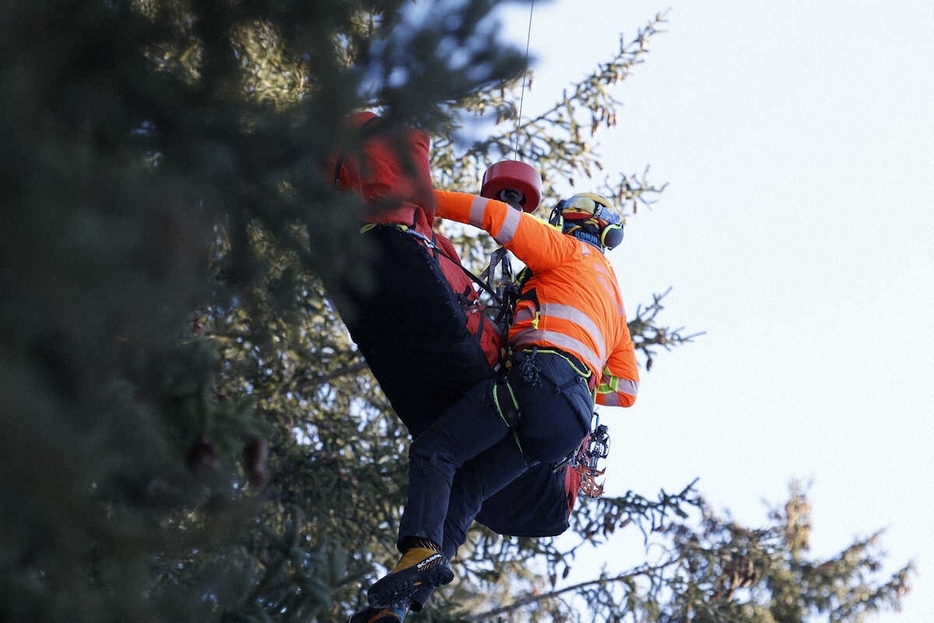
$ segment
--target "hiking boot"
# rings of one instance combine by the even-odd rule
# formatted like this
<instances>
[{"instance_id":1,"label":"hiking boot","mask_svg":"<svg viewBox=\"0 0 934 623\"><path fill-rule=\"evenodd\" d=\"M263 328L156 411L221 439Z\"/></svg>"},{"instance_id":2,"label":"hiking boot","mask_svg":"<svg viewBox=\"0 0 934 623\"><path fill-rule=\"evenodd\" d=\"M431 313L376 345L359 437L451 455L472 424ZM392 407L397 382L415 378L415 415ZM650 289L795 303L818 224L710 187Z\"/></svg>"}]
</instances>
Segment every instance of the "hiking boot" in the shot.
<instances>
[{"instance_id":1,"label":"hiking boot","mask_svg":"<svg viewBox=\"0 0 934 623\"><path fill-rule=\"evenodd\" d=\"M368 591L368 599L371 607L379 608L406 601L420 588L432 588L448 584L453 580L453 572L443 554L432 549L423 547L413 547L405 552L402 558L393 570L370 587Z\"/></svg>"},{"instance_id":2,"label":"hiking boot","mask_svg":"<svg viewBox=\"0 0 934 623\"><path fill-rule=\"evenodd\" d=\"M403 604L393 604L395 605L380 609L369 607L353 615L348 619L347 623L402 623L408 611L408 607Z\"/></svg>"}]
</instances>

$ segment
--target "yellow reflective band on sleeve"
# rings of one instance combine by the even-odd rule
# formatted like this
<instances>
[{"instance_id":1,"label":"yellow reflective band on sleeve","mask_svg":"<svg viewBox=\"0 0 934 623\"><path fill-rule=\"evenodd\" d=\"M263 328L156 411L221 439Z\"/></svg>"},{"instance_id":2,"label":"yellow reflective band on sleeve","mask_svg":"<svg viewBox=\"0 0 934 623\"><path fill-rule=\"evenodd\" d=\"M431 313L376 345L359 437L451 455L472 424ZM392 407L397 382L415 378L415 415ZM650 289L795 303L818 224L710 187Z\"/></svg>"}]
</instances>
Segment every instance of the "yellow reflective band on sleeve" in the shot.
<instances>
[{"instance_id":1,"label":"yellow reflective band on sleeve","mask_svg":"<svg viewBox=\"0 0 934 623\"><path fill-rule=\"evenodd\" d=\"M613 394L617 392L619 383L619 378L608 374L604 373L600 383L596 389L597 393L604 394Z\"/></svg>"},{"instance_id":2,"label":"yellow reflective band on sleeve","mask_svg":"<svg viewBox=\"0 0 934 623\"><path fill-rule=\"evenodd\" d=\"M621 393L636 396L638 395L638 391L639 383L629 380L617 377L604 372L602 379L596 390L597 394L602 394L609 395ZM614 406L608 402L607 403L608 406Z\"/></svg>"}]
</instances>

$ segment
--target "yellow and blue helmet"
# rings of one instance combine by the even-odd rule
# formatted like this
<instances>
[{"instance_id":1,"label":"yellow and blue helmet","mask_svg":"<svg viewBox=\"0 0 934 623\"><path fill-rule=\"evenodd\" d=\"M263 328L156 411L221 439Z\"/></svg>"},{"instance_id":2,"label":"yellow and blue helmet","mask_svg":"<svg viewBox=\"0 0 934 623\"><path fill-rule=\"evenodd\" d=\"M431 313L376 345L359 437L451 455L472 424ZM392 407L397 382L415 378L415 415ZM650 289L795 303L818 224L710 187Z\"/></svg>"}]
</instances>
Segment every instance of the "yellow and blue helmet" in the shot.
<instances>
[{"instance_id":1,"label":"yellow and blue helmet","mask_svg":"<svg viewBox=\"0 0 934 623\"><path fill-rule=\"evenodd\" d=\"M553 208L548 222L559 228L566 234L571 235L604 249L613 249L621 243L623 238L623 228L625 221L610 201L603 196L593 193L580 193L561 201Z\"/></svg>"}]
</instances>

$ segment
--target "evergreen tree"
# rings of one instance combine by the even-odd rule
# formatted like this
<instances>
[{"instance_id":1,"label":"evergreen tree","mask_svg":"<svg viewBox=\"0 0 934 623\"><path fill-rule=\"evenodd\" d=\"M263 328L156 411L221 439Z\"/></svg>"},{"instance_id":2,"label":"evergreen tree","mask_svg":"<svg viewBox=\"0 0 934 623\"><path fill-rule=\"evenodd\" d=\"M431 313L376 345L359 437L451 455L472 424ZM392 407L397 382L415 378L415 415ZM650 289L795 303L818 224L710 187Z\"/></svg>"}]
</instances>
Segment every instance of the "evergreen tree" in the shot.
<instances>
[{"instance_id":1,"label":"evergreen tree","mask_svg":"<svg viewBox=\"0 0 934 623\"><path fill-rule=\"evenodd\" d=\"M617 121L611 88L641 62L661 15L539 118L515 120L522 57L498 41L488 15L496 3L482 0L425 8L402 1L51 0L0 4L0 402L2 409L0 496L0 619L15 621L332 621L363 605L361 588L397 556L391 549L404 496L407 435L350 340L321 283L339 275L366 283L368 250L356 232L362 205L333 191L324 164L335 151L354 147L342 121L350 111L379 106L391 127L415 123L433 134L435 185L471 191L486 165L515 153L536 163L547 183L581 180L635 212L662 191L641 175L603 173L592 135ZM880 563L873 541L857 543L837 560L802 563L799 546L772 528L754 531L717 520L689 485L679 494L648 499L633 493L584 505L575 517L576 542L503 538L477 526L457 563L460 579L422 620L454 620L486 611L485 620L644 620L661 612L672 621L745 614L735 594L767 585L775 621L800 620L801 613L832 611L840 622L900 601L909 569L888 582L862 578ZM669 539L673 560L561 592L553 590L577 551L624 527ZM668 349L694 337L656 322L662 295L639 309L630 326L648 368L657 348ZM463 238L465 256L477 267L492 245L487 238ZM480 124L487 129L484 139L462 146L453 139Z\"/></svg>"},{"instance_id":2,"label":"evergreen tree","mask_svg":"<svg viewBox=\"0 0 934 623\"><path fill-rule=\"evenodd\" d=\"M799 482L792 482L787 502L769 511L768 524L762 527L746 527L712 509L703 499L695 497L687 512L643 528L648 552L645 562L617 575L601 574L598 578L556 589L552 577L551 588L513 597L511 604L464 616L466 621L614 621L638 623L801 623L818 620L836 623L865 621L869 613L899 609L902 598L909 590L914 567L909 563L888 575L882 570L881 532L859 539L828 559L809 558L811 519L811 505ZM602 543L618 528L627 526L631 518L629 506L622 512L611 512L602 525L577 526L577 532Z\"/></svg>"}]
</instances>

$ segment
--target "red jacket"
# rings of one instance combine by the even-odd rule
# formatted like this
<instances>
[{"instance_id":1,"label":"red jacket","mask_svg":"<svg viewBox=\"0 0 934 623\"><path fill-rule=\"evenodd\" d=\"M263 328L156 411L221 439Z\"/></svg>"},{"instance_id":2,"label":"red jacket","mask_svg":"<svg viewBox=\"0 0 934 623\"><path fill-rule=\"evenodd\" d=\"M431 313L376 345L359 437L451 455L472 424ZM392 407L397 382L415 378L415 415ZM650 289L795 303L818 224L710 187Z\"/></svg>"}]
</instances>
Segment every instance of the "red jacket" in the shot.
<instances>
[{"instance_id":1,"label":"red jacket","mask_svg":"<svg viewBox=\"0 0 934 623\"><path fill-rule=\"evenodd\" d=\"M612 266L600 251L533 216L519 211L502 202L464 193L435 191L435 203L438 216L479 227L490 233L497 242L509 250L532 271L532 276L524 283L508 338L509 343L516 348L550 347L572 354L588 367L597 380L596 397L597 404L627 407L633 405L638 392L639 374L622 298Z\"/></svg>"},{"instance_id":2,"label":"red jacket","mask_svg":"<svg viewBox=\"0 0 934 623\"><path fill-rule=\"evenodd\" d=\"M403 137L375 132L365 140L359 154L340 154L333 157L330 164L335 188L341 190L354 190L371 209L365 220L372 223L397 223L429 230L435 215L429 161L430 138L423 132L409 127ZM349 126L367 131L382 119L372 112L354 114L348 121Z\"/></svg>"},{"instance_id":3,"label":"red jacket","mask_svg":"<svg viewBox=\"0 0 934 623\"><path fill-rule=\"evenodd\" d=\"M478 295L474 284L463 270L460 258L449 239L433 231L435 212L429 163L430 138L423 132L409 127L403 139L376 132L366 137L358 155L337 154L331 159L329 170L337 189L355 191L370 208L364 220L371 224L394 225L401 230L415 231L420 235L419 240L430 241L440 252L426 249L447 282L452 294L463 299L467 330L477 341L491 367L498 366L503 338L493 323L484 320ZM371 111L354 114L348 121L351 127L364 130L381 119ZM427 287L422 283L412 282L412 288Z\"/></svg>"}]
</instances>

